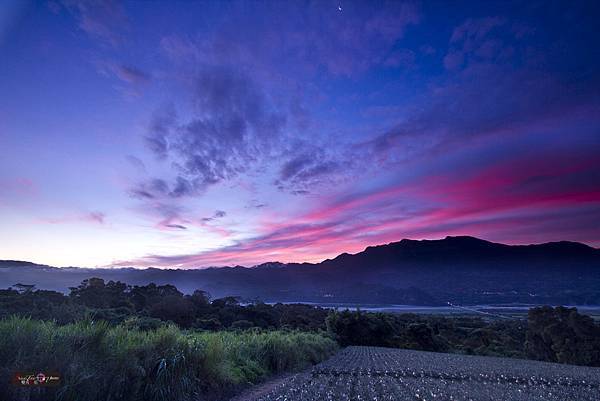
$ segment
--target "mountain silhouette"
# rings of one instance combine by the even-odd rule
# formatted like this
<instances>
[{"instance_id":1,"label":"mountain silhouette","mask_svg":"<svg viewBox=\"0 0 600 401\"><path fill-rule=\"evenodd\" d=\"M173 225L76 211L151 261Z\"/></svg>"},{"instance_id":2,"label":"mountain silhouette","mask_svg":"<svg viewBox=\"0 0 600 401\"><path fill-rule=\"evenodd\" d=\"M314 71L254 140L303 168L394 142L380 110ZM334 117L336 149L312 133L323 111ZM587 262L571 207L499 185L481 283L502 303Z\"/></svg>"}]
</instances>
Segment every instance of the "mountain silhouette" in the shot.
<instances>
[{"instance_id":1,"label":"mountain silhouette","mask_svg":"<svg viewBox=\"0 0 600 401\"><path fill-rule=\"evenodd\" d=\"M0 285L6 287L18 282L36 285L41 288L64 291L88 277L101 277L107 280L119 280L134 285L152 282L159 284L173 284L187 293L199 288L206 290L215 297L233 295L249 300L261 300L269 302L294 302L441 305L451 301L466 304L494 304L503 303L600 305L600 250L579 243L563 241L532 245L505 245L467 236L449 237L438 240L403 240L384 245L370 246L363 251L355 254L344 253L318 263L265 263L249 268L240 266L215 268L178 270L117 268L111 269L60 268L17 261L0 261Z\"/></svg>"}]
</instances>

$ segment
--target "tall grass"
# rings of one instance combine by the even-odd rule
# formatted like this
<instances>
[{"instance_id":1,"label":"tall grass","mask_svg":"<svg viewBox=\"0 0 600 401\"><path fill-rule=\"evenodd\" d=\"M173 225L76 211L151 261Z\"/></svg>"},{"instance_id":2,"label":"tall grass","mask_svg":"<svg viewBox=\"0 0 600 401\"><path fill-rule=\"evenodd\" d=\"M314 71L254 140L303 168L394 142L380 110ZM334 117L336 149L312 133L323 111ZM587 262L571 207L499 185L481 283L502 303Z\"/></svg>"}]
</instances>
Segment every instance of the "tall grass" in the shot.
<instances>
[{"instance_id":1,"label":"tall grass","mask_svg":"<svg viewBox=\"0 0 600 401\"><path fill-rule=\"evenodd\" d=\"M297 332L185 332L172 325L145 332L121 326L111 327L101 322L85 321L63 326L48 322L13 317L0 321L0 400L30 401L45 400L109 401L116 400L199 400L218 399L234 389L257 382L274 373L301 369L329 357L338 347L334 341L318 334ZM63 378L59 387L33 390L19 388L8 384L15 371L58 371Z\"/></svg>"}]
</instances>

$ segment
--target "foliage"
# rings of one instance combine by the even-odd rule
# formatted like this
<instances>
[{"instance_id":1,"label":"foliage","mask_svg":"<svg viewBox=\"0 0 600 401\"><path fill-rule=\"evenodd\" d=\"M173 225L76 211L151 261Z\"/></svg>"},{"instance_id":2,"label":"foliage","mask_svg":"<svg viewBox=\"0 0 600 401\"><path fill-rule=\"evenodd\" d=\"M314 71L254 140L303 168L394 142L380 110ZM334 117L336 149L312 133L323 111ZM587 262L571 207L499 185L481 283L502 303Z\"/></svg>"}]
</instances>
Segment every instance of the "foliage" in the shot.
<instances>
[{"instance_id":1,"label":"foliage","mask_svg":"<svg viewBox=\"0 0 600 401\"><path fill-rule=\"evenodd\" d=\"M0 399L14 400L192 400L216 398L229 392L236 387L256 382L273 373L300 369L329 357L337 349L334 341L315 333L270 331L218 332L185 332L172 325L144 331L125 325L112 326L107 323L88 320L61 326L50 322L14 317L0 320L0 360L4 361L0 368ZM56 371L63 375L60 387L24 391L8 384L13 373L30 369Z\"/></svg>"},{"instance_id":2,"label":"foliage","mask_svg":"<svg viewBox=\"0 0 600 401\"><path fill-rule=\"evenodd\" d=\"M135 318L142 324L137 327L157 327L157 320L174 323L183 328L195 328L207 330L240 329L255 327L266 329L296 329L312 331L325 331L325 321L328 311L322 308L299 304L293 305L256 303L242 306L236 297L227 297L211 301L208 293L197 289L192 295L185 295L172 285L157 285L153 283L143 286L131 286L118 281L107 282L99 278L91 278L83 281L78 287L72 287L68 297L60 292L36 290L31 286L20 284L14 289L0 290L0 318L15 315L46 320L55 320L60 323L73 323L86 318L105 321L113 325Z\"/></svg>"},{"instance_id":3,"label":"foliage","mask_svg":"<svg viewBox=\"0 0 600 401\"><path fill-rule=\"evenodd\" d=\"M440 352L452 352L485 355L500 355L518 357L523 356L523 345L525 334L525 325L521 321L498 322L488 322L479 318L467 317L448 317L407 314L366 313L359 311L343 311L330 314L326 322L329 333L343 346L354 345L380 346Z\"/></svg>"},{"instance_id":4,"label":"foliage","mask_svg":"<svg viewBox=\"0 0 600 401\"><path fill-rule=\"evenodd\" d=\"M406 314L401 315L344 311L330 314L327 320L327 327L330 334L343 346L354 345L379 346L421 350L536 359L553 362L592 366L600 366L600 326L591 317L579 314L575 308L558 307L554 308L546 306L530 309L527 322L519 320L492 321L471 317L449 317Z\"/></svg>"},{"instance_id":5,"label":"foliage","mask_svg":"<svg viewBox=\"0 0 600 401\"><path fill-rule=\"evenodd\" d=\"M546 307L534 308L529 311L529 326L525 348L527 353L530 358L562 363L592 366L600 366L600 326L590 317L577 313L577 309L561 307L554 308Z\"/></svg>"}]
</instances>

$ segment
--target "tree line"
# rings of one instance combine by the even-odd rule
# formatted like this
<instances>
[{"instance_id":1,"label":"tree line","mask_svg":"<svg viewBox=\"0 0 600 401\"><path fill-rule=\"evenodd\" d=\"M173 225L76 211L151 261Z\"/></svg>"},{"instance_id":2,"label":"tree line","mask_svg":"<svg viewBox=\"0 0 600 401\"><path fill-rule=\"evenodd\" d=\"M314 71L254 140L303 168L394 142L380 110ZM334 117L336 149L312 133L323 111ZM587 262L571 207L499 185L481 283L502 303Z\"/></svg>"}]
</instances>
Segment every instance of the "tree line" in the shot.
<instances>
[{"instance_id":1,"label":"tree line","mask_svg":"<svg viewBox=\"0 0 600 401\"><path fill-rule=\"evenodd\" d=\"M236 296L212 299L206 291L198 290L186 295L172 285L157 285L131 286L118 281L107 282L99 278L91 278L72 288L68 295L56 291L37 290L32 286L20 284L0 291L0 319L14 315L66 324L85 320L104 321L110 324L145 330L156 329L172 322L183 329L206 331L241 330L294 330L319 332L336 340L341 346L356 345L382 346L430 351L525 358L554 362L594 366L600 366L600 325L588 316L579 314L575 308L555 307L540 307L531 309L526 319L498 320L469 316L456 316L374 313L355 311L336 311L304 304L266 304L259 302L243 305Z\"/></svg>"},{"instance_id":2,"label":"tree line","mask_svg":"<svg viewBox=\"0 0 600 401\"><path fill-rule=\"evenodd\" d=\"M259 302L243 305L237 297L227 297L214 299L205 291L197 290L190 294L184 294L172 285L157 285L153 283L142 286L131 286L119 281L105 281L100 278L85 279L78 287L71 287L68 295L56 291L40 290L30 285L17 284L7 289L0 290L0 318L16 315L44 320L53 320L60 324L72 323L86 319L106 321L111 324L123 323L143 329L154 329L168 322L172 322L185 329L200 329L214 331L229 329L245 329L253 327L264 329L296 329L306 331L314 331L325 330L325 320L328 313L327 309L300 304L280 304L270 305Z\"/></svg>"}]
</instances>

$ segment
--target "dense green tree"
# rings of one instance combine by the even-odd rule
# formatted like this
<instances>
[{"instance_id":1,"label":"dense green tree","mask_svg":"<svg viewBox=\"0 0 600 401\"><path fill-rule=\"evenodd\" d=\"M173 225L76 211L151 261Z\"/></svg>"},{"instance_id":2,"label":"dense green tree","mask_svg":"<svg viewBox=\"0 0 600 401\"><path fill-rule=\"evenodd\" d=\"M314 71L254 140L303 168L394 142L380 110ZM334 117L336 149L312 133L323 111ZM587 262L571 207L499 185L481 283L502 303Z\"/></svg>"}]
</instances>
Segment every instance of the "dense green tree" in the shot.
<instances>
[{"instance_id":1,"label":"dense green tree","mask_svg":"<svg viewBox=\"0 0 600 401\"><path fill-rule=\"evenodd\" d=\"M77 303L94 308L117 308L122 307L129 308L133 307L129 299L129 295L130 287L126 284L119 281L109 281L107 284L102 278L91 278L83 281L79 286L70 288L71 291L69 296L74 299Z\"/></svg>"},{"instance_id":2,"label":"dense green tree","mask_svg":"<svg viewBox=\"0 0 600 401\"><path fill-rule=\"evenodd\" d=\"M192 302L182 296L172 295L167 295L151 306L149 312L150 316L166 321L171 321L185 328L190 327L194 320L194 311Z\"/></svg>"},{"instance_id":3,"label":"dense green tree","mask_svg":"<svg viewBox=\"0 0 600 401\"><path fill-rule=\"evenodd\" d=\"M555 362L593 366L600 366L600 327L588 316L579 314L576 308L553 307L546 307L534 308L529 311L529 322L525 347L527 355L531 358Z\"/></svg>"}]
</instances>

